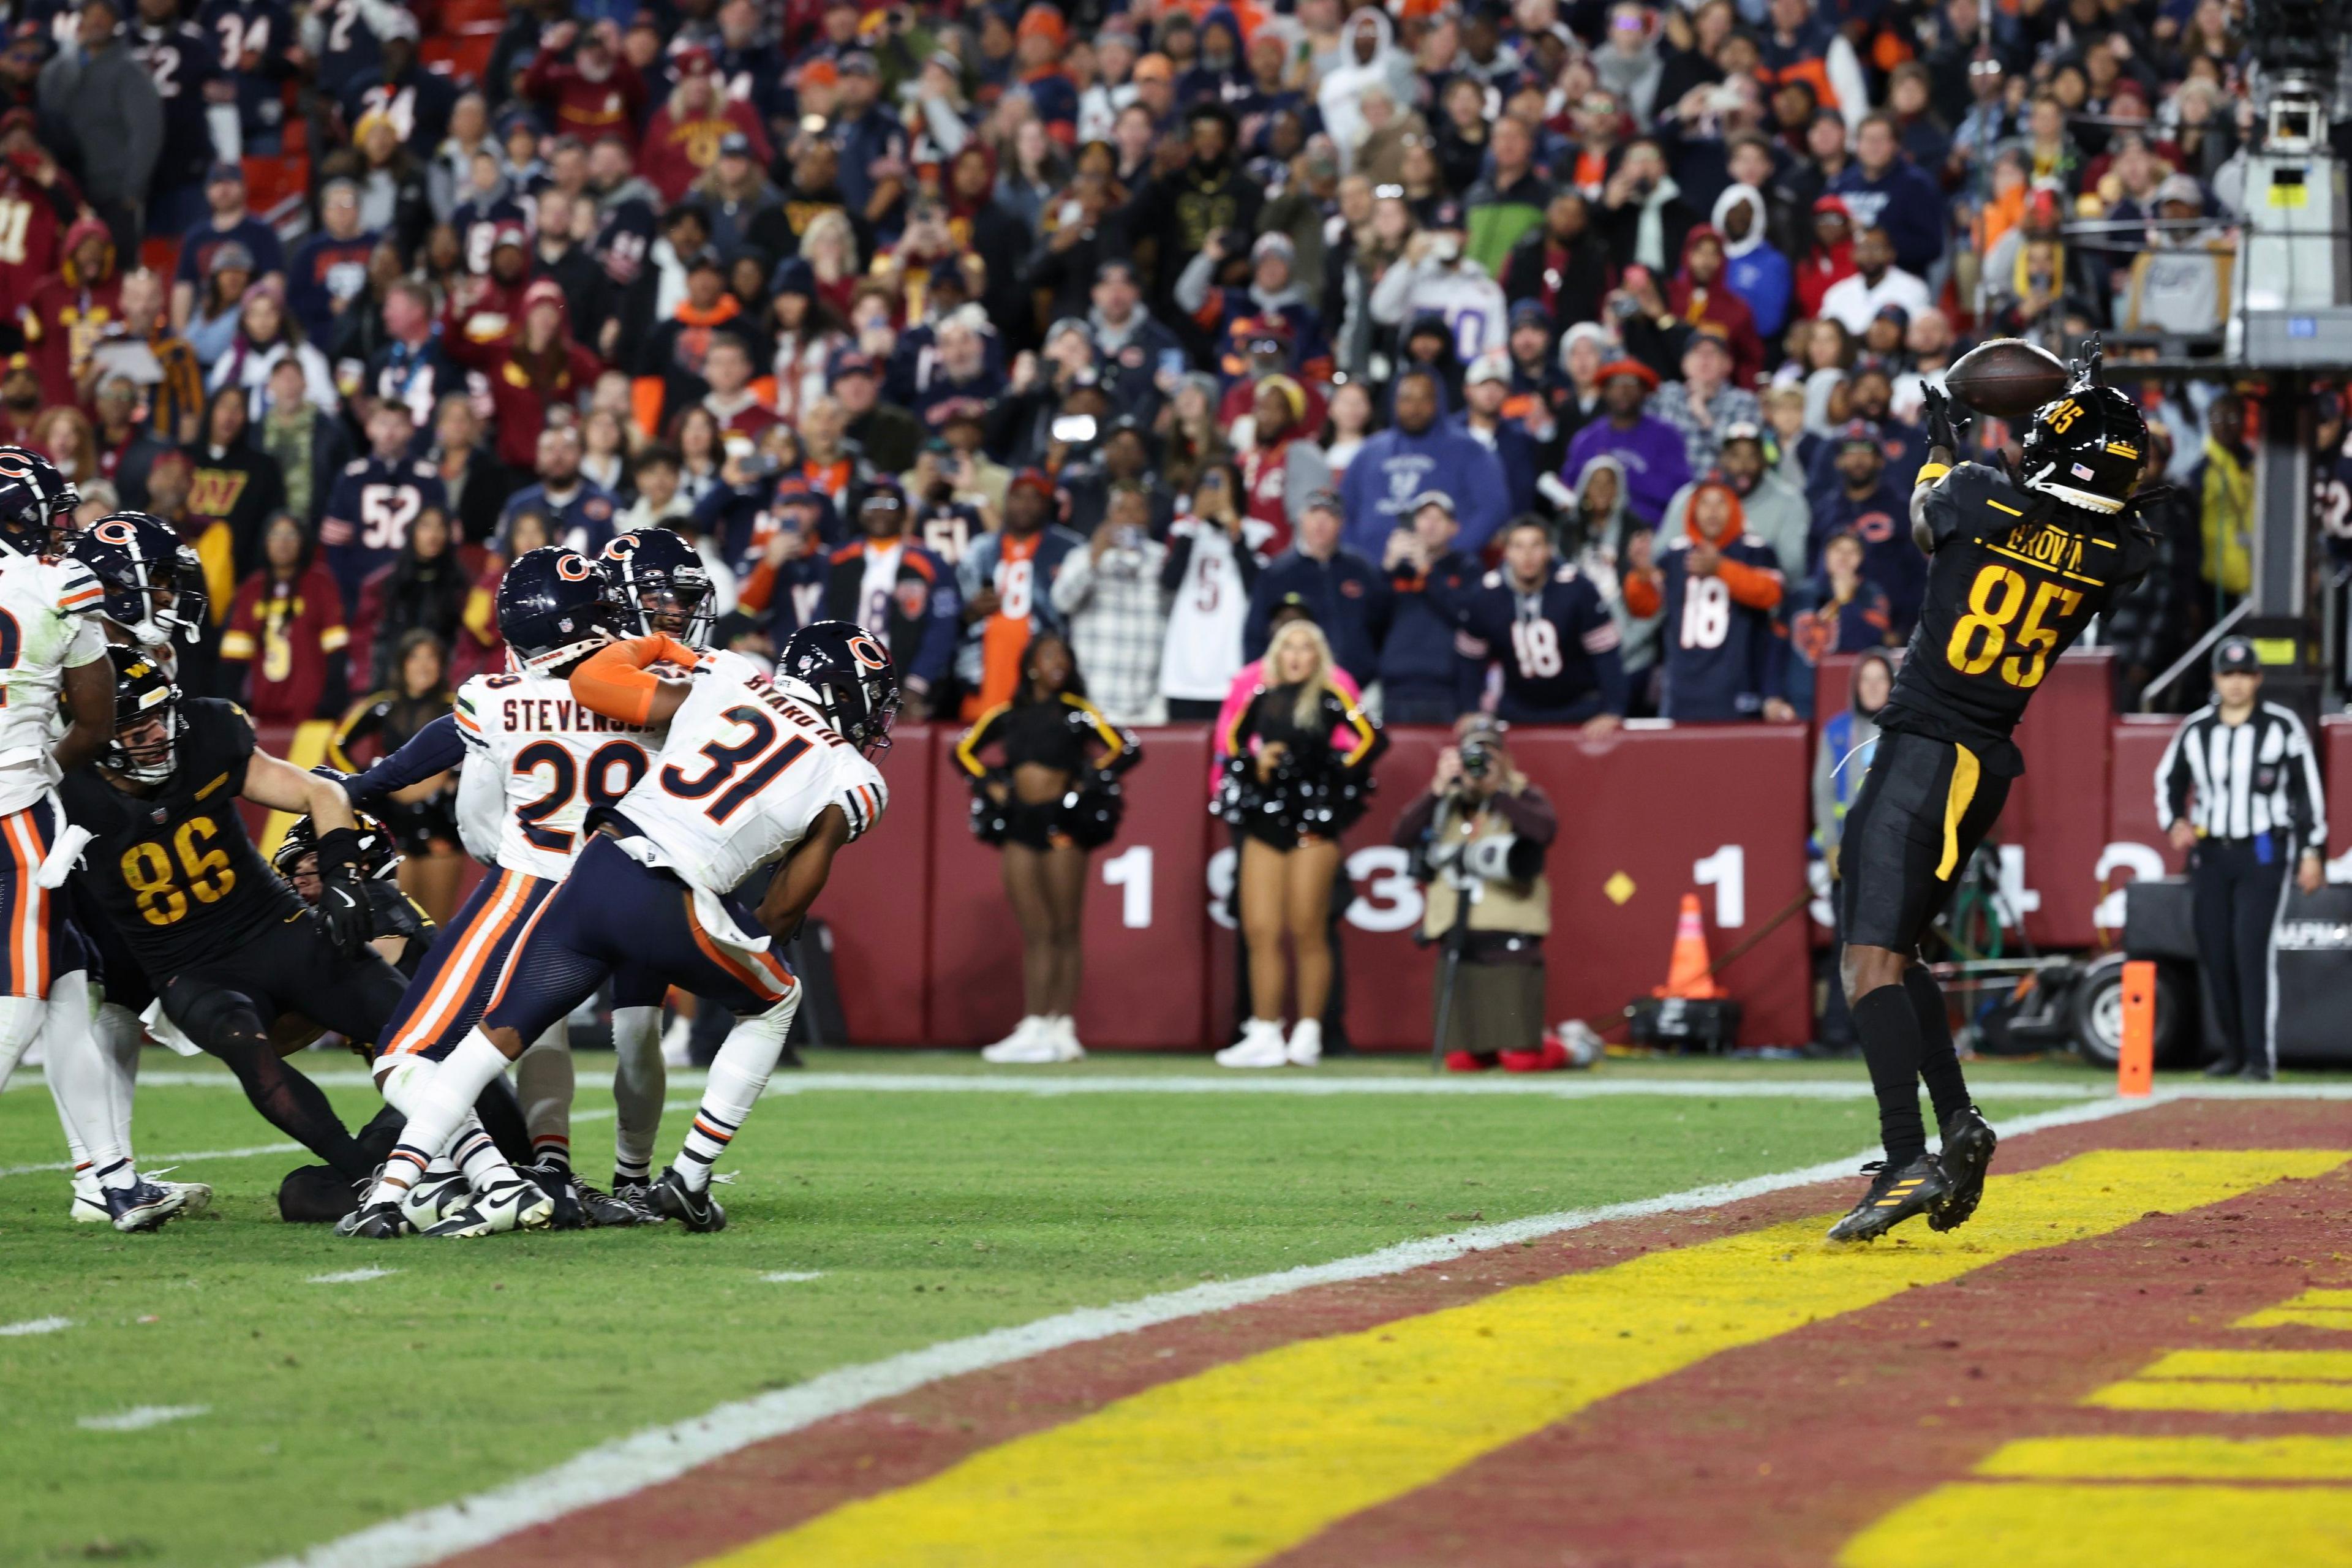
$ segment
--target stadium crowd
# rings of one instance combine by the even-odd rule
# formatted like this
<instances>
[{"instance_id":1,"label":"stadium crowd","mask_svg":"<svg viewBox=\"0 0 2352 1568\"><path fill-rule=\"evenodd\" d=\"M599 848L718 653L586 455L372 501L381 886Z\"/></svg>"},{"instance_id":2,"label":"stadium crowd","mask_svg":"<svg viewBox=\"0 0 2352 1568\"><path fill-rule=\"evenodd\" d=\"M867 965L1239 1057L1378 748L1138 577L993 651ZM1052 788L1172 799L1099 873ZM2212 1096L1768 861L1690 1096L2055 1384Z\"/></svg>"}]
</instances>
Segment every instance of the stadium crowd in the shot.
<instances>
[{"instance_id":1,"label":"stadium crowd","mask_svg":"<svg viewBox=\"0 0 2352 1568\"><path fill-rule=\"evenodd\" d=\"M722 644L771 647L811 617L856 618L890 643L916 718L969 721L1014 691L1032 634L1057 632L1112 724L1211 720L1282 612L1306 613L1385 722L1446 722L1481 707L1519 724L1808 715L1814 658L1904 639L1925 574L1905 522L1923 385L1983 336L2107 331L2111 363L2211 338L2225 310L2246 134L2238 7L2221 0L1717 0L1659 5L1581 0L971 5L843 0L419 0L40 3L15 9L0 80L0 435L49 453L98 513L135 507L172 522L204 559L213 618L186 684L238 698L266 724L349 713L346 738L394 744L443 708L457 678L502 663L489 592L520 551L658 523L691 536L717 584ZM2147 381L2160 566L2104 626L2127 699L2246 585L2252 489L2245 402L2213 386ZM2352 512L2336 421L2322 429L2323 520Z\"/></svg>"}]
</instances>

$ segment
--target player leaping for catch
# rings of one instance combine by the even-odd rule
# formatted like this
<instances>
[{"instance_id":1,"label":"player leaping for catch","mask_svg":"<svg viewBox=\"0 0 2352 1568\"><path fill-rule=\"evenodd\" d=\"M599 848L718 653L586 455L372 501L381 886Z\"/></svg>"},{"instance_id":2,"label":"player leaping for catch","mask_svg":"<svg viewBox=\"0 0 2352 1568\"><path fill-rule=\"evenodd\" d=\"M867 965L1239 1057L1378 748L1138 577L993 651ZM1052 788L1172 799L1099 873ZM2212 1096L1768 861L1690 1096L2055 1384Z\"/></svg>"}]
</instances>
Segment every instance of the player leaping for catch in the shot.
<instances>
[{"instance_id":1,"label":"player leaping for catch","mask_svg":"<svg viewBox=\"0 0 2352 1568\"><path fill-rule=\"evenodd\" d=\"M1940 391L1928 389L1929 454L1910 502L1915 540L1931 558L1921 616L1879 721L1883 737L1844 828L1840 855L1843 982L1878 1104L1885 1155L1864 1198L1828 1232L1833 1241L1870 1240L1916 1214L1942 1231L1965 1222L1979 1205L1997 1139L1969 1097L1940 989L1919 960L1917 947L1998 815L2023 761L2010 736L2051 667L2114 595L2146 573L2150 552L2134 523L2133 498L2147 447L2147 423L2129 397L2098 384L2096 348L2065 395L2033 413L2016 479L1992 466L1954 462L1961 434ZM1924 1079L1940 1126L1941 1157L1927 1153L1916 1089Z\"/></svg>"},{"instance_id":2,"label":"player leaping for catch","mask_svg":"<svg viewBox=\"0 0 2352 1568\"><path fill-rule=\"evenodd\" d=\"M797 983L769 949L795 931L826 882L835 854L877 822L887 800L882 778L867 754L887 748L899 688L888 652L872 637L846 622L816 622L787 638L773 676L736 652L699 654L659 632L607 646L572 669L570 690L584 707L629 726L667 726L667 742L648 773L617 804L588 813L589 838L564 881L521 931L482 1021L440 1062L405 1060L382 1080L385 1095L410 1121L352 1231L368 1238L402 1235L401 1198L458 1126L479 1089L617 969L633 964L729 1008L739 1020L711 1065L705 1093L678 1156L652 1184L656 1209L696 1232L722 1229L726 1215L709 1192L712 1164L740 1129L778 1060L800 995ZM755 911L738 894L756 871L776 867ZM696 670L690 681L660 677L652 667L667 661Z\"/></svg>"}]
</instances>

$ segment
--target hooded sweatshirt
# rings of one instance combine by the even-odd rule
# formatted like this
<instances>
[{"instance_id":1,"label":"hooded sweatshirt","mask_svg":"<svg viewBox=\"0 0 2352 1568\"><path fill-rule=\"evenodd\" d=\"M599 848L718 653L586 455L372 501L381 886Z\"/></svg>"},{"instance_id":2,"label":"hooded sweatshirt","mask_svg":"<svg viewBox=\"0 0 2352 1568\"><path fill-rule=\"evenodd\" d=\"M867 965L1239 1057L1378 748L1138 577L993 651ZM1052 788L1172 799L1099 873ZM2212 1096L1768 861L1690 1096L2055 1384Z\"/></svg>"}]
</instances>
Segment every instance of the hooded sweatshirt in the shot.
<instances>
[{"instance_id":1,"label":"hooded sweatshirt","mask_svg":"<svg viewBox=\"0 0 2352 1568\"><path fill-rule=\"evenodd\" d=\"M1414 107L1419 82L1410 56L1393 47L1391 24L1381 7L1373 6L1354 12L1342 30L1341 64L1323 76L1317 98L1325 126L1348 167L1355 168L1357 151L1370 129L1361 112L1360 102L1364 91L1376 85L1388 89L1402 112ZM1359 62L1356 46L1360 31L1370 27L1376 37L1370 62Z\"/></svg>"},{"instance_id":2,"label":"hooded sweatshirt","mask_svg":"<svg viewBox=\"0 0 2352 1568\"><path fill-rule=\"evenodd\" d=\"M1787 321L1792 280L1789 261L1767 240L1768 207L1760 193L1748 184L1732 184L1717 198L1710 216L1713 228L1723 234L1726 257L1725 279L1749 309L1757 333L1767 342L1777 339ZM1725 222L1731 210L1745 205L1753 216L1744 238L1730 240Z\"/></svg>"},{"instance_id":3,"label":"hooded sweatshirt","mask_svg":"<svg viewBox=\"0 0 2352 1568\"><path fill-rule=\"evenodd\" d=\"M68 228L60 268L37 286L17 319L44 389L71 388L104 327L120 320L120 283L112 241L103 223L92 216L79 219ZM83 242L94 238L107 241L100 264L86 277L73 257Z\"/></svg>"},{"instance_id":4,"label":"hooded sweatshirt","mask_svg":"<svg viewBox=\"0 0 2352 1568\"><path fill-rule=\"evenodd\" d=\"M1645 525L1655 525L1674 498L1691 479L1685 443L1681 432L1664 421L1644 413L1637 415L1631 427L1620 430L1605 414L1599 414L1571 439L1561 478L1571 488L1578 487L1586 466L1604 454L1613 457L1624 472L1626 508Z\"/></svg>"},{"instance_id":5,"label":"hooded sweatshirt","mask_svg":"<svg viewBox=\"0 0 2352 1568\"><path fill-rule=\"evenodd\" d=\"M1811 791L1816 846L1824 856L1833 853L1841 840L1845 816L1857 796L1874 753L1879 734L1876 710L1864 710L1858 700L1859 679L1864 667L1874 661L1883 667L1891 682L1892 661L1884 651L1873 650L1856 659L1848 706L1823 720L1816 755Z\"/></svg>"},{"instance_id":6,"label":"hooded sweatshirt","mask_svg":"<svg viewBox=\"0 0 2352 1568\"><path fill-rule=\"evenodd\" d=\"M1732 384L1742 387L1751 384L1764 367L1764 348L1753 314L1730 280L1727 250L1722 268L1711 281L1702 284L1695 279L1691 266L1692 253L1705 241L1723 242L1717 230L1706 225L1695 225L1685 234L1677 269L1665 289L1665 301L1670 311L1689 324L1711 323L1721 330L1733 360Z\"/></svg>"},{"instance_id":7,"label":"hooded sweatshirt","mask_svg":"<svg viewBox=\"0 0 2352 1568\"><path fill-rule=\"evenodd\" d=\"M1429 489L1444 493L1454 501L1461 527L1454 543L1456 551L1475 556L1505 521L1509 496L1507 479L1497 456L1476 438L1451 426L1441 416L1418 436L1394 426L1370 437L1348 467L1342 487L1347 519L1342 542L1375 563L1384 559L1387 539L1415 497ZM1678 457L1681 442L1673 437Z\"/></svg>"},{"instance_id":8,"label":"hooded sweatshirt","mask_svg":"<svg viewBox=\"0 0 2352 1568\"><path fill-rule=\"evenodd\" d=\"M1695 488L1694 497L1712 489L1727 498L1730 515L1716 544L1721 557L1712 576L1690 571L1691 552L1706 541L1693 515L1648 572L1629 574L1623 585L1627 607L1634 616L1659 617L1663 647L1662 717L1681 721L1717 722L1758 719L1767 695L1779 691L1787 643L1776 631L1774 614L1783 595L1783 580L1770 549L1746 532L1740 500L1726 485L1711 482Z\"/></svg>"},{"instance_id":9,"label":"hooded sweatshirt","mask_svg":"<svg viewBox=\"0 0 2352 1568\"><path fill-rule=\"evenodd\" d=\"M1581 541L1563 539L1563 550L1574 544L1576 567L1595 584L1618 626L1621 661L1630 684L1637 686L1658 659L1659 622L1656 618L1633 616L1624 601L1622 578L1618 570L1630 534L1645 527L1625 506L1625 475L1622 465L1612 455L1595 457L1587 466L1574 491L1576 528L1583 534ZM1605 517L1588 518L1582 506L1596 474L1612 474L1617 482L1617 500Z\"/></svg>"},{"instance_id":10,"label":"hooded sweatshirt","mask_svg":"<svg viewBox=\"0 0 2352 1568\"><path fill-rule=\"evenodd\" d=\"M1855 231L1873 226L1885 227L1895 252L1896 267L1924 277L1943 254L1948 207L1934 180L1900 153L1876 176L1867 175L1858 161L1848 164L1831 183L1830 191L1842 198L1853 217Z\"/></svg>"}]
</instances>

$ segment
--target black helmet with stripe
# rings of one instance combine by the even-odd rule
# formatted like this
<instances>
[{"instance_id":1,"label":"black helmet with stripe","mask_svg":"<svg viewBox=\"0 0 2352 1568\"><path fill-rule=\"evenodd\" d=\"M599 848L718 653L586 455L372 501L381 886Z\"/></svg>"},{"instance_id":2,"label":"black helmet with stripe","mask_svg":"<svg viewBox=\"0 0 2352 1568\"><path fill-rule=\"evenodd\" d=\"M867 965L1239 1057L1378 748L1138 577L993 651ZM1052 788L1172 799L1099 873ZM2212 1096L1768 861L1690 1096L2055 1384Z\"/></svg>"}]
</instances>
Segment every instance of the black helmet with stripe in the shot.
<instances>
[{"instance_id":1,"label":"black helmet with stripe","mask_svg":"<svg viewBox=\"0 0 2352 1568\"><path fill-rule=\"evenodd\" d=\"M875 637L850 622L832 620L811 623L790 635L780 652L774 678L784 693L813 707L836 732L869 756L889 749L889 731L900 701L899 682L890 653Z\"/></svg>"},{"instance_id":2,"label":"black helmet with stripe","mask_svg":"<svg viewBox=\"0 0 2352 1568\"><path fill-rule=\"evenodd\" d=\"M353 862L362 879L384 879L394 875L402 858L397 843L383 823L364 812L354 812L357 834L357 857ZM307 813L294 820L271 858L274 868L290 883L301 858L317 851L319 837L313 817Z\"/></svg>"},{"instance_id":3,"label":"black helmet with stripe","mask_svg":"<svg viewBox=\"0 0 2352 1568\"><path fill-rule=\"evenodd\" d=\"M100 759L101 766L141 784L156 784L169 780L176 765L176 746L187 725L180 706L181 692L165 667L144 649L128 645L110 644L108 652L114 671L114 731Z\"/></svg>"},{"instance_id":4,"label":"black helmet with stripe","mask_svg":"<svg viewBox=\"0 0 2352 1568\"><path fill-rule=\"evenodd\" d=\"M60 534L70 526L71 514L79 502L79 491L47 456L18 445L0 446L0 545L19 554L41 559L58 553Z\"/></svg>"},{"instance_id":5,"label":"black helmet with stripe","mask_svg":"<svg viewBox=\"0 0 2352 1568\"><path fill-rule=\"evenodd\" d=\"M567 547L552 545L531 550L514 561L502 577L495 601L499 627L517 661L528 671L554 674L620 635L621 610L614 602L609 582L594 563Z\"/></svg>"},{"instance_id":6,"label":"black helmet with stripe","mask_svg":"<svg viewBox=\"0 0 2352 1568\"><path fill-rule=\"evenodd\" d=\"M2105 514L2119 513L2128 503L2145 470L2148 442L2147 421L2137 404L2123 393L2085 377L2061 397L2036 410L2022 443L2020 479L2025 489L2049 495L2065 504Z\"/></svg>"},{"instance_id":7,"label":"black helmet with stripe","mask_svg":"<svg viewBox=\"0 0 2352 1568\"><path fill-rule=\"evenodd\" d=\"M104 590L100 610L143 647L164 650L176 640L194 644L200 638L208 601L202 566L194 550L182 542L176 530L148 513L120 510L100 519L68 540L67 552L89 569Z\"/></svg>"},{"instance_id":8,"label":"black helmet with stripe","mask_svg":"<svg viewBox=\"0 0 2352 1568\"><path fill-rule=\"evenodd\" d=\"M708 649L716 613L710 582L698 553L684 537L666 528L646 528L619 534L605 545L598 561L619 605L623 625L637 635L663 632L698 649Z\"/></svg>"}]
</instances>

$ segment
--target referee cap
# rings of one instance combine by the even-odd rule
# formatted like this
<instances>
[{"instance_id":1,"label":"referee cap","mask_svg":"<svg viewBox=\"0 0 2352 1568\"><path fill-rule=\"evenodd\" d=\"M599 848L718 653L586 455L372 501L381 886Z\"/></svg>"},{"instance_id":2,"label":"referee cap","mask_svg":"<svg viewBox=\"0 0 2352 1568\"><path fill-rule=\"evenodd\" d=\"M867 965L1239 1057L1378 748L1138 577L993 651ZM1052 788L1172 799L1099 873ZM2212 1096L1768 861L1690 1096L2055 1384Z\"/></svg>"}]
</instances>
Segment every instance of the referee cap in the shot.
<instances>
[{"instance_id":1,"label":"referee cap","mask_svg":"<svg viewBox=\"0 0 2352 1568\"><path fill-rule=\"evenodd\" d=\"M2213 673L2260 673L2261 662L2253 644L2248 637L2232 636L2224 639L2215 648L2212 658Z\"/></svg>"}]
</instances>

